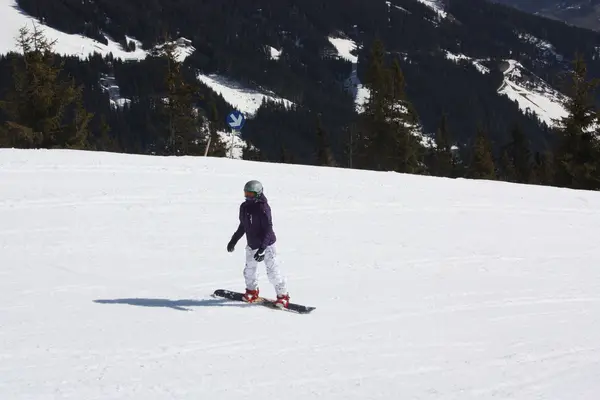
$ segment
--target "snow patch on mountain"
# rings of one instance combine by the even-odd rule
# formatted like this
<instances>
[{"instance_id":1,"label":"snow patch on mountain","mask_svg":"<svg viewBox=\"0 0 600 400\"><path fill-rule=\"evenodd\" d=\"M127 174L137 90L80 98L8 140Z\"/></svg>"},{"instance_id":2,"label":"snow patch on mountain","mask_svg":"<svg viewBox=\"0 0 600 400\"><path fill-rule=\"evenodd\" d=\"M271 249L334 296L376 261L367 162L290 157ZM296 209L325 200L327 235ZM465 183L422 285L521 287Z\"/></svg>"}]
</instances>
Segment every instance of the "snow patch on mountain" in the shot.
<instances>
[{"instance_id":1,"label":"snow patch on mountain","mask_svg":"<svg viewBox=\"0 0 600 400\"><path fill-rule=\"evenodd\" d=\"M40 31L51 41L56 41L54 48L54 52L61 55L74 56L84 59L93 54L98 53L104 56L112 53L115 58L126 60L138 60L143 59L147 56L147 52L143 50L140 42L132 38L128 40L136 42L136 50L131 52L126 51L119 43L113 40L108 35L104 35L108 41L107 45L90 38L77 34L68 34L42 24L38 19L28 15L20 8L15 0L0 0L0 14L2 17L2 22L0 25L0 54L5 54L11 52L20 52L16 40L19 34L19 30L25 26L32 32L35 24Z\"/></svg>"},{"instance_id":2,"label":"snow patch on mountain","mask_svg":"<svg viewBox=\"0 0 600 400\"><path fill-rule=\"evenodd\" d=\"M388 7L388 11L391 11L392 6L393 7L398 10L399 10L408 14L412 14L411 12L400 6L391 4L391 1L386 1L386 3ZM388 20L389 22L389 17Z\"/></svg>"},{"instance_id":3,"label":"snow patch on mountain","mask_svg":"<svg viewBox=\"0 0 600 400\"><path fill-rule=\"evenodd\" d=\"M451 60L459 64L462 61L467 61L471 63L480 73L485 74L490 72L489 68L485 67L481 62L483 60L476 60L463 54L455 54L447 50L444 50L444 53L447 59Z\"/></svg>"},{"instance_id":4,"label":"snow patch on mountain","mask_svg":"<svg viewBox=\"0 0 600 400\"><path fill-rule=\"evenodd\" d=\"M353 63L351 74L344 83L346 91L350 93L354 100L355 108L356 112L360 113L364 112L364 106L366 102L370 95L370 91L363 85L358 77L357 70L357 63Z\"/></svg>"},{"instance_id":5,"label":"snow patch on mountain","mask_svg":"<svg viewBox=\"0 0 600 400\"><path fill-rule=\"evenodd\" d=\"M368 89L363 85L358 77L357 68L358 70L358 57L351 53L358 48L356 42L350 39L331 36L327 38L331 44L335 47L337 53L336 56L352 63L352 69L350 75L344 82L345 90L350 93L354 100L356 113L360 113L364 112L364 105L370 94Z\"/></svg>"},{"instance_id":6,"label":"snow patch on mountain","mask_svg":"<svg viewBox=\"0 0 600 400\"><path fill-rule=\"evenodd\" d=\"M529 33L519 32L515 32L518 38L523 42L533 44L545 55L554 57L557 61L561 61L565 58L555 50L555 46L549 42L541 39Z\"/></svg>"},{"instance_id":7,"label":"snow patch on mountain","mask_svg":"<svg viewBox=\"0 0 600 400\"><path fill-rule=\"evenodd\" d=\"M178 62L183 63L187 57L191 55L196 49L192 45L192 41L183 37L180 37L174 41L163 44L155 45L154 50L158 53L160 53L166 44L175 44L175 58Z\"/></svg>"},{"instance_id":8,"label":"snow patch on mountain","mask_svg":"<svg viewBox=\"0 0 600 400\"><path fill-rule=\"evenodd\" d=\"M328 41L336 48L339 57L344 59L354 64L358 62L358 57L351 53L358 48L357 47L356 43L351 39L328 36Z\"/></svg>"},{"instance_id":9,"label":"snow patch on mountain","mask_svg":"<svg viewBox=\"0 0 600 400\"><path fill-rule=\"evenodd\" d=\"M240 135L234 132L229 132L220 130L216 132L227 149L227 158L240 159L240 161L243 157L243 150L248 147L248 143L242 139Z\"/></svg>"},{"instance_id":10,"label":"snow patch on mountain","mask_svg":"<svg viewBox=\"0 0 600 400\"><path fill-rule=\"evenodd\" d=\"M133 37L125 36L126 42L135 44L135 50L128 51L118 42L114 40L108 35L103 35L109 43L106 45L96 40L79 34L69 34L43 24L40 20L27 14L20 8L15 0L0 0L0 13L2 20L0 27L0 54L5 54L11 52L21 53L17 43L20 28L26 28L31 32L35 28L42 32L49 41L54 42L54 53L66 56L74 56L83 60L96 53L104 57L112 54L114 58L129 61L137 61L145 59L151 52L143 49L142 43ZM195 51L189 39L179 37L175 42L177 46L176 52L178 61L182 62ZM159 44L152 49L159 51L165 45Z\"/></svg>"},{"instance_id":11,"label":"snow patch on mountain","mask_svg":"<svg viewBox=\"0 0 600 400\"><path fill-rule=\"evenodd\" d=\"M217 74L201 74L196 75L200 81L211 88L215 92L221 95L225 101L241 112L245 114L246 118L252 118L265 100L283 104L287 109L295 105L292 101L282 98L271 92L248 88L232 80L226 78Z\"/></svg>"},{"instance_id":12,"label":"snow patch on mountain","mask_svg":"<svg viewBox=\"0 0 600 400\"><path fill-rule=\"evenodd\" d=\"M355 98L355 103L357 112L360 113L364 112L365 105L370 96L370 90L363 85L359 84L357 86Z\"/></svg>"},{"instance_id":13,"label":"snow patch on mountain","mask_svg":"<svg viewBox=\"0 0 600 400\"><path fill-rule=\"evenodd\" d=\"M279 50L271 46L266 46L266 47L269 52L271 59L275 60L279 60L282 52L282 50Z\"/></svg>"},{"instance_id":14,"label":"snow patch on mountain","mask_svg":"<svg viewBox=\"0 0 600 400\"><path fill-rule=\"evenodd\" d=\"M501 66L504 76L503 82L498 90L498 93L507 97L518 104L519 108L526 113L533 113L550 127L556 126L557 120L568 115L568 113L563 104L567 97L549 85L539 77L529 71L521 64L515 60L509 59L504 61Z\"/></svg>"},{"instance_id":15,"label":"snow patch on mountain","mask_svg":"<svg viewBox=\"0 0 600 400\"><path fill-rule=\"evenodd\" d=\"M112 75L102 74L100 80L100 85L101 89L109 95L109 100L110 104L113 109L117 109L122 108L126 105L131 103L130 99L122 97L120 94L120 88L117 83L116 78Z\"/></svg>"},{"instance_id":16,"label":"snow patch on mountain","mask_svg":"<svg viewBox=\"0 0 600 400\"><path fill-rule=\"evenodd\" d=\"M444 19L448 17L448 13L444 10L444 6L441 0L416 0L430 8L437 13L440 18Z\"/></svg>"}]
</instances>

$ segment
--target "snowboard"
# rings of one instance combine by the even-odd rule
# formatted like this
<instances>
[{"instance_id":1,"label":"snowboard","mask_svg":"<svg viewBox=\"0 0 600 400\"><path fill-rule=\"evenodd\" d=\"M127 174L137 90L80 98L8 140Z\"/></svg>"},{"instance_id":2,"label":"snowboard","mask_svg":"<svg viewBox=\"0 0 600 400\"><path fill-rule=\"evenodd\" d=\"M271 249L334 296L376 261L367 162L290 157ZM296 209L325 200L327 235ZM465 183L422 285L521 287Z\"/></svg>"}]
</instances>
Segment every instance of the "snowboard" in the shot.
<instances>
[{"instance_id":1,"label":"snowboard","mask_svg":"<svg viewBox=\"0 0 600 400\"><path fill-rule=\"evenodd\" d=\"M293 303L289 303L287 308L280 308L275 305L275 301L267 298L259 297L255 302L247 304L253 304L262 305L272 309L285 311L292 312L300 314L307 314L314 310L316 307L307 306ZM244 301L243 298L244 293L236 292L223 289L218 289L214 292L213 296L220 297L236 301Z\"/></svg>"}]
</instances>

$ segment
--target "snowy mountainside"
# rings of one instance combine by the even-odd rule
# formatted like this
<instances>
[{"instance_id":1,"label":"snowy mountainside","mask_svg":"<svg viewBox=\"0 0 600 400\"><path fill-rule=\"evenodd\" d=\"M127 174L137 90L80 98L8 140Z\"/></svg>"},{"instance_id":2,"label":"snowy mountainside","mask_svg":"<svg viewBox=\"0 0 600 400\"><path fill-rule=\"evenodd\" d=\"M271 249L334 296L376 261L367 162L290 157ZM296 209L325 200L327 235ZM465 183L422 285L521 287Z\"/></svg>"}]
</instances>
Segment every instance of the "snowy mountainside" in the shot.
<instances>
[{"instance_id":1,"label":"snowy mountainside","mask_svg":"<svg viewBox=\"0 0 600 400\"><path fill-rule=\"evenodd\" d=\"M46 25L38 19L26 14L18 5L15 0L0 0L0 42L0 54L5 54L12 51L20 51L16 41L20 29L24 27L31 31L35 28L39 29L49 41L54 42L54 51L58 54L78 57L84 59L95 53L105 56L112 54L114 58L130 61L136 61L148 57L149 51L142 48L142 44L134 38L126 37L127 42L135 44L135 50L131 51L124 49L122 45L112 40L109 36L105 35L108 45L82 35L68 34ZM188 39L180 38L175 41L177 58L181 62L195 50ZM158 44L153 50L160 50L164 45Z\"/></svg>"},{"instance_id":2,"label":"snowy mountainside","mask_svg":"<svg viewBox=\"0 0 600 400\"><path fill-rule=\"evenodd\" d=\"M147 52L141 49L141 44L133 38L128 38L129 41L133 41L136 45L136 50L132 52L128 52L118 43L107 37L108 45L99 42L82 35L68 34L42 24L39 20L28 15L22 11L15 0L0 0L0 50L0 54L4 54L12 51L18 51L16 43L20 28L26 27L31 31L36 26L41 30L50 41L56 41L54 49L56 53L64 55L70 55L77 56L83 59L87 58L90 54L97 53L104 56L112 53L115 58L119 58L127 60L138 60L147 57Z\"/></svg>"},{"instance_id":3,"label":"snowy mountainside","mask_svg":"<svg viewBox=\"0 0 600 400\"><path fill-rule=\"evenodd\" d=\"M517 103L520 109L524 112L528 112L535 113L537 117L551 127L556 125L556 121L568 114L563 105L566 100L566 96L551 87L544 81L526 69L518 62L514 60L506 60L501 66L504 76L504 80L497 93L505 95Z\"/></svg>"},{"instance_id":4,"label":"snowy mountainside","mask_svg":"<svg viewBox=\"0 0 600 400\"><path fill-rule=\"evenodd\" d=\"M107 45L81 35L67 34L45 25L41 21L26 14L18 6L15 0L0 0L0 12L1 18L4 23L0 24L0 55L13 51L19 51L15 43L19 30L24 26L31 30L35 27L41 30L50 41L55 41L54 48L55 52L62 55L75 56L84 59L95 53L105 56L111 54L116 58L132 61L136 61L146 58L153 51L160 52L163 46L160 44L149 50L142 49L141 43L133 38L127 40L135 43L135 52L127 51L118 43L107 37L109 44ZM249 90L218 76L198 74L199 79L217 93L221 94L233 107L245 113L250 117L256 112L264 98L273 101L282 101L275 96L267 95L256 90ZM112 108L121 108L132 101L120 95L120 89L114 76L103 74L99 77L101 89L109 94L109 100ZM238 136L225 131L218 131L219 135L230 150L233 146L232 158L241 158L241 150L248 145ZM182 62L196 50L187 38L179 38L174 41L177 61ZM273 48L273 57L280 55ZM283 100L286 105L293 105L290 101Z\"/></svg>"},{"instance_id":5,"label":"snowy mountainside","mask_svg":"<svg viewBox=\"0 0 600 400\"><path fill-rule=\"evenodd\" d=\"M20 28L26 26L31 30L36 25L51 40L56 40L55 49L57 54L79 56L82 60L95 53L105 56L112 53L114 57L134 61L148 57L149 51L142 49L140 42L132 38L127 39L136 43L136 51L128 52L118 43L107 37L110 45L105 45L97 41L81 35L67 34L42 24L38 19L29 16L20 10L15 0L0 0L0 13L3 22L0 26L0 55L13 51L19 51L14 43ZM221 94L232 106L246 113L251 117L256 111L264 99L278 102L282 101L287 106L292 106L292 102L267 93L242 87L220 76L199 74L199 79L217 93ZM120 107L131 100L118 97L118 87L111 77L107 77L106 83L103 82L103 89L111 94L111 106ZM177 59L181 62L195 50L187 38L178 38L176 47ZM273 58L280 54L273 48ZM160 50L163 45L157 45L155 50Z\"/></svg>"},{"instance_id":6,"label":"snowy mountainside","mask_svg":"<svg viewBox=\"0 0 600 400\"><path fill-rule=\"evenodd\" d=\"M485 61L490 61L488 60L475 60L463 54L455 54L447 50L443 50L447 59L451 60L457 63L459 63L463 61L467 61L471 63L480 73L485 74L489 73L489 68L484 65Z\"/></svg>"},{"instance_id":7,"label":"snowy mountainside","mask_svg":"<svg viewBox=\"0 0 600 400\"><path fill-rule=\"evenodd\" d=\"M518 104L520 110L524 113L535 114L536 118L545 123L550 127L556 126L558 120L568 115L564 105L567 98L564 94L552 87L546 82L528 70L519 62L510 59L499 61L500 69L504 75L503 81L498 89L498 93L507 97ZM489 69L485 64L491 60L476 60L463 54L454 54L445 49L445 54L448 59L458 63L465 61L471 63L480 73L485 74L489 73ZM541 41L530 35L520 35L523 39L536 44L540 49L545 50L554 57L560 58L560 55L555 52L551 44Z\"/></svg>"},{"instance_id":8,"label":"snowy mountainside","mask_svg":"<svg viewBox=\"0 0 600 400\"><path fill-rule=\"evenodd\" d=\"M529 33L515 32L516 35L524 42L534 44L542 59L550 58L560 62L564 61L564 56L558 52L553 44L545 40L540 39Z\"/></svg>"},{"instance_id":9,"label":"snowy mountainside","mask_svg":"<svg viewBox=\"0 0 600 400\"><path fill-rule=\"evenodd\" d=\"M490 0L492 1L510 6L538 15L562 21L569 24L587 29L596 30L600 30L600 0Z\"/></svg>"},{"instance_id":10,"label":"snowy mountainside","mask_svg":"<svg viewBox=\"0 0 600 400\"><path fill-rule=\"evenodd\" d=\"M155 157L96 152L0 149L0 322L0 386L3 398L37 400L52 398L167 400L264 398L301 399L425 399L596 400L600 389L600 306L599 193L485 181L447 179L392 173L254 162L205 157ZM244 238L230 254L225 247L236 227L243 185L249 179L261 179L272 208L279 260L294 302L317 307L311 315L297 315L210 297L215 288L243 290ZM259 282L262 295L272 298L273 292L261 263Z\"/></svg>"},{"instance_id":11,"label":"snowy mountainside","mask_svg":"<svg viewBox=\"0 0 600 400\"><path fill-rule=\"evenodd\" d=\"M351 39L329 36L327 40L335 47L336 51L335 56L348 61L352 63L352 69L350 74L344 82L345 90L353 95L356 112L360 113L364 112L364 107L370 96L370 90L362 84L358 76L358 57L353 54L358 48L357 43ZM413 125L405 124L413 135L418 138L421 144L426 147L435 146L433 135L425 133L421 124ZM406 112L406 107L402 104L397 104L397 109L402 112Z\"/></svg>"},{"instance_id":12,"label":"snowy mountainside","mask_svg":"<svg viewBox=\"0 0 600 400\"><path fill-rule=\"evenodd\" d=\"M148 4L142 18L130 3L113 0L80 3L75 0L56 0L56 11L41 0L3 0L4 6L18 2L29 14L39 16L48 25L71 32L85 32L93 37L112 36L117 47L128 38L144 45L135 47L140 59L161 40L157 32L169 32L170 37L193 40L182 55L198 80L223 97L207 96L217 101L221 123L232 107L241 110L252 120L244 131L244 138L258 146L266 159L281 159L283 151L299 163L314 163L314 115L321 114L323 126L333 146L334 156L341 165L353 165L347 159L348 126L353 126L369 95L364 83L370 48L379 31L389 59L398 58L405 76L410 100L421 119L423 138L432 137L439 124L441 113L445 113L456 144L466 153L476 131L477 121L487 120L493 145L501 146L511 125L519 124L531 139L532 151L543 151L551 142L550 133L498 92L502 79L497 67L504 60L518 60L540 78L565 72L576 46L584 48L588 60L596 39L593 35L541 18L481 0L382 0L346 2L337 0L298 3L292 11L266 0L249 3L225 0L218 5L208 2L156 0ZM133 79L120 87L126 98L146 99L156 89L149 79L133 83ZM159 68L150 61L123 68L134 77L158 74ZM149 118L138 113L126 122L133 135L150 136L151 128L141 128ZM551 97L538 103L538 114L554 116L553 95L542 91L536 94ZM256 112L264 101L273 101L284 105L290 112L272 106L263 114ZM116 107L129 100L111 97ZM120 132L116 122L109 122L114 132ZM349 100L343 88L352 94L355 103ZM104 72L111 67L93 65ZM107 88L112 97L114 84ZM75 41L72 48L82 48ZM597 65L590 65L590 71L597 69ZM446 52L446 61L439 53Z\"/></svg>"},{"instance_id":13,"label":"snowy mountainside","mask_svg":"<svg viewBox=\"0 0 600 400\"><path fill-rule=\"evenodd\" d=\"M443 0L416 0L424 4L430 8L435 11L438 16L443 19L448 17L448 13L445 10Z\"/></svg>"},{"instance_id":14,"label":"snowy mountainside","mask_svg":"<svg viewBox=\"0 0 600 400\"><path fill-rule=\"evenodd\" d=\"M556 120L568 115L563 105L567 98L564 94L553 88L540 78L526 69L523 65L514 60L500 61L505 78L498 90L499 95L504 95L516 102L523 113L533 113L542 121L551 127L556 125ZM369 91L360 81L357 75L357 69L358 57L351 53L358 48L357 44L352 39L329 37L329 41L337 48L338 56L351 62L353 66L351 75L346 79L346 87L354 96L357 112L362 112L365 102L369 96ZM443 50L447 59L457 63L464 61L468 62L482 74L489 74L489 69L486 65L491 59L474 59L463 54L455 54L447 50ZM520 38L536 45L540 50L557 59L562 59L550 43L537 39L533 35L519 34ZM432 134L424 134L421 130L419 135L422 139L423 144L427 146L432 145Z\"/></svg>"},{"instance_id":15,"label":"snowy mountainside","mask_svg":"<svg viewBox=\"0 0 600 400\"><path fill-rule=\"evenodd\" d=\"M264 101L269 101L282 104L287 108L293 107L294 103L290 100L284 99L267 90L262 90L254 88L249 88L225 77L215 74L207 74L199 73L198 78L201 82L210 87L212 90L220 95L230 104L236 109L244 113L247 118L252 118L260 107Z\"/></svg>"}]
</instances>

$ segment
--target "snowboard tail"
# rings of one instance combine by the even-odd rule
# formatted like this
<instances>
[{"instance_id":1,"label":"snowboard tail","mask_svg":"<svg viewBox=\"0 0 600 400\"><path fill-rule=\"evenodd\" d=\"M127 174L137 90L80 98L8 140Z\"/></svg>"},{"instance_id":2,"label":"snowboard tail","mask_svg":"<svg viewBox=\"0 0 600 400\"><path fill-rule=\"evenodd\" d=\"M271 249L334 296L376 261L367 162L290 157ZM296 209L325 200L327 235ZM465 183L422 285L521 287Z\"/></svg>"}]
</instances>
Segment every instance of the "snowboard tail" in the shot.
<instances>
[{"instance_id":1,"label":"snowboard tail","mask_svg":"<svg viewBox=\"0 0 600 400\"><path fill-rule=\"evenodd\" d=\"M287 308L280 308L275 305L275 301L273 300L262 297L260 297L254 302L248 304L256 304L265 306L270 308L275 309L293 312L301 314L307 314L314 310L316 307L307 306L290 302ZM214 296L220 297L236 301L240 301L244 302L243 297L244 293L236 292L223 289L218 289L214 292Z\"/></svg>"}]
</instances>

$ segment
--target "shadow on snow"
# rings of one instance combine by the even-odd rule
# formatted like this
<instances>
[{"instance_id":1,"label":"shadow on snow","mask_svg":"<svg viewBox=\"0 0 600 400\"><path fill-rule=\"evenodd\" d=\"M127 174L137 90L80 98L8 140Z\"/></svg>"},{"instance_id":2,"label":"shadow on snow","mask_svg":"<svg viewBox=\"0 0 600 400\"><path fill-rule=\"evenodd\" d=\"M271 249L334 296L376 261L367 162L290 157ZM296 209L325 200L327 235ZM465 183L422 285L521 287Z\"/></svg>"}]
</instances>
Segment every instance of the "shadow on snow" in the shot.
<instances>
[{"instance_id":1,"label":"shadow on snow","mask_svg":"<svg viewBox=\"0 0 600 400\"><path fill-rule=\"evenodd\" d=\"M240 303L234 303L230 300L224 299L216 299L194 300L188 299L178 300L143 298L122 298L124 299L94 300L95 303L106 304L123 304L146 307L161 307L184 311L190 311L190 308L185 307L211 307L216 306L243 307L248 306L248 304Z\"/></svg>"}]
</instances>

